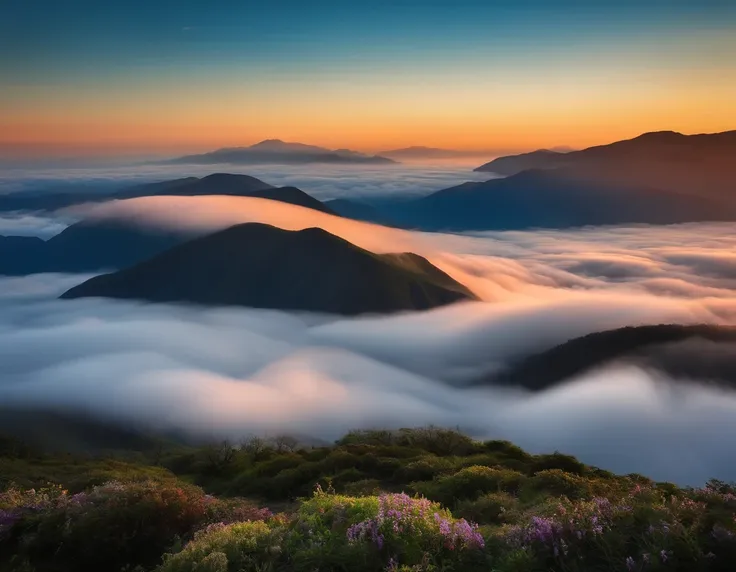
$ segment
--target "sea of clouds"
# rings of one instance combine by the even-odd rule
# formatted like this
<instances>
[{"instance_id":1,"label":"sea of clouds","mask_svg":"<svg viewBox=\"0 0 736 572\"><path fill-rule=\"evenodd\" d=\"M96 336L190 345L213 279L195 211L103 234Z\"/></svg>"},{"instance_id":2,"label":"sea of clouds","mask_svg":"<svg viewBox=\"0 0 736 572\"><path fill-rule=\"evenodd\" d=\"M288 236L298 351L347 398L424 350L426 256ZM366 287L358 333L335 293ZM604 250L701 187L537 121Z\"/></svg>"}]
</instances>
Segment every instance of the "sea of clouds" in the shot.
<instances>
[{"instance_id":1,"label":"sea of clouds","mask_svg":"<svg viewBox=\"0 0 736 572\"><path fill-rule=\"evenodd\" d=\"M448 162L430 164L413 163L390 165L326 165L322 164L286 165L134 165L98 168L0 168L0 195L18 192L79 192L104 193L139 184L192 176L201 177L217 172L251 175L275 186L296 186L320 200L340 198L370 198L406 196L421 196L468 181L484 181L493 178L493 174L472 172L472 165Z\"/></svg>"},{"instance_id":2,"label":"sea of clouds","mask_svg":"<svg viewBox=\"0 0 736 572\"><path fill-rule=\"evenodd\" d=\"M736 237L728 223L594 228L559 231L490 232L461 235L410 232L342 219L307 209L263 200L219 197L156 197L114 202L73 210L76 216L137 218L141 223L209 232L241 222L264 222L289 229L318 226L375 252L413 251L419 253L474 290L483 300L415 314L350 318L247 309L160 305L99 299L57 300L58 295L87 277L54 274L0 279L0 404L87 411L111 420L236 439L248 434L291 432L329 440L357 427L394 427L433 424L457 426L477 437L509 439L534 452L558 450L580 456L582 460L617 472L637 472L685 484L701 484L708 478L736 479L736 395L698 384L668 383L661 375L629 364L614 364L586 374L552 390L532 395L520 390L473 386L469 383L517 358L592 332L629 325L668 323L736 323Z\"/></svg>"}]
</instances>

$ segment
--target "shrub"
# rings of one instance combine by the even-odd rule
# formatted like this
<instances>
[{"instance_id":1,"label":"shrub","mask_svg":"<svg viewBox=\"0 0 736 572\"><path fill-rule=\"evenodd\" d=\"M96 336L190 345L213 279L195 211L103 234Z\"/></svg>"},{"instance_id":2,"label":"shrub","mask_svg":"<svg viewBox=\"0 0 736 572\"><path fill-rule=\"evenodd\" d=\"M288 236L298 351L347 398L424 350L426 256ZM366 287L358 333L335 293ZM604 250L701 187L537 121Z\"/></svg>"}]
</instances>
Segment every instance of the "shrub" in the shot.
<instances>
[{"instance_id":1,"label":"shrub","mask_svg":"<svg viewBox=\"0 0 736 572\"><path fill-rule=\"evenodd\" d=\"M378 497L350 497L318 493L300 507L290 535L286 542L295 570L379 570L385 567L412 566L427 564L426 559L430 558L433 565L440 566L451 563L461 569L461 563L483 558L484 540L475 526L462 519L457 519L437 504L423 498L412 498L405 494L385 494Z\"/></svg>"},{"instance_id":2,"label":"shrub","mask_svg":"<svg viewBox=\"0 0 736 572\"><path fill-rule=\"evenodd\" d=\"M617 500L597 497L590 501L561 501L555 512L548 516L534 515L524 524L509 529L506 540L510 546L533 555L537 568L556 570L584 571L603 569L638 570L660 569L688 571L703 570L729 570L736 554L736 533L733 512L714 523L706 518L706 503L697 502L688 497L674 497L668 500L657 489L637 485L628 494Z\"/></svg>"},{"instance_id":3,"label":"shrub","mask_svg":"<svg viewBox=\"0 0 736 572\"><path fill-rule=\"evenodd\" d=\"M285 528L258 521L232 524L228 526L222 525L212 525L202 531L178 553L166 555L163 564L157 568L158 572L261 572L280 559L281 545Z\"/></svg>"},{"instance_id":4,"label":"shrub","mask_svg":"<svg viewBox=\"0 0 736 572\"><path fill-rule=\"evenodd\" d=\"M474 500L466 500L458 502L456 508L453 513L470 521L477 522L481 524L495 524L514 523L519 517L519 502L517 498L506 493L487 493Z\"/></svg>"},{"instance_id":5,"label":"shrub","mask_svg":"<svg viewBox=\"0 0 736 572\"><path fill-rule=\"evenodd\" d=\"M585 498L589 498L592 494L591 484L588 480L577 475L568 473L558 469L551 469L538 472L526 482L524 489L553 496L564 496L573 500Z\"/></svg>"},{"instance_id":6,"label":"shrub","mask_svg":"<svg viewBox=\"0 0 736 572\"><path fill-rule=\"evenodd\" d=\"M572 456L556 452L552 454L542 455L535 456L530 467L530 472L532 475L541 471L555 469L578 475L584 475L586 471L585 465Z\"/></svg>"},{"instance_id":7,"label":"shrub","mask_svg":"<svg viewBox=\"0 0 736 572\"><path fill-rule=\"evenodd\" d=\"M347 483L343 488L344 494L351 496L374 496L381 493L381 482L375 479L365 479Z\"/></svg>"},{"instance_id":8,"label":"shrub","mask_svg":"<svg viewBox=\"0 0 736 572\"><path fill-rule=\"evenodd\" d=\"M0 491L12 486L18 486L26 489L43 487L51 483L58 484L72 493L80 492L110 481L129 482L158 481L157 482L176 481L175 475L164 468L111 459L79 459L68 455L58 457L44 457L32 460L0 458Z\"/></svg>"},{"instance_id":9,"label":"shrub","mask_svg":"<svg viewBox=\"0 0 736 572\"><path fill-rule=\"evenodd\" d=\"M443 476L430 482L416 483L412 486L416 491L433 500L439 501L446 506L453 506L457 500L474 499L485 493L502 491L511 493L515 493L527 478L522 474L508 469L474 466L463 469L452 475Z\"/></svg>"},{"instance_id":10,"label":"shrub","mask_svg":"<svg viewBox=\"0 0 736 572\"><path fill-rule=\"evenodd\" d=\"M350 432L337 442L338 445L353 445L360 444L382 446L396 446L415 448L441 456L452 455L461 455L482 451L482 445L475 442L469 437L455 430L431 426L420 428L404 428L397 431L387 430L358 430Z\"/></svg>"},{"instance_id":11,"label":"shrub","mask_svg":"<svg viewBox=\"0 0 736 572\"><path fill-rule=\"evenodd\" d=\"M502 440L491 440L483 442L483 447L488 451L496 454L499 456L520 461L527 462L533 459L532 455L531 455L519 447L508 441Z\"/></svg>"},{"instance_id":12,"label":"shrub","mask_svg":"<svg viewBox=\"0 0 736 572\"><path fill-rule=\"evenodd\" d=\"M391 445L395 444L395 432L391 430L352 430L336 442L337 445L352 445L356 444L379 445Z\"/></svg>"},{"instance_id":13,"label":"shrub","mask_svg":"<svg viewBox=\"0 0 736 572\"><path fill-rule=\"evenodd\" d=\"M395 472L393 481L401 483L408 483L416 481L423 481L430 480L441 474L446 472L452 469L452 462L446 458L434 456L424 456L401 467Z\"/></svg>"},{"instance_id":14,"label":"shrub","mask_svg":"<svg viewBox=\"0 0 736 572\"><path fill-rule=\"evenodd\" d=\"M206 495L199 488L179 483L166 484L151 482L126 484L114 482L72 496L60 488L54 487L40 491L8 491L0 501L6 514L13 518L5 528L0 551L4 554L14 554L17 561L27 560L36 572L67 570L96 572L100 570L117 570L138 565L148 567L159 562L162 554L180 539L190 537L195 530L211 522L266 518L270 513L254 508L251 504L236 500L222 501Z\"/></svg>"},{"instance_id":15,"label":"shrub","mask_svg":"<svg viewBox=\"0 0 736 572\"><path fill-rule=\"evenodd\" d=\"M469 437L455 430L431 426L422 428L402 429L398 431L398 443L405 446L419 448L439 456L464 455L479 451L480 446Z\"/></svg>"}]
</instances>

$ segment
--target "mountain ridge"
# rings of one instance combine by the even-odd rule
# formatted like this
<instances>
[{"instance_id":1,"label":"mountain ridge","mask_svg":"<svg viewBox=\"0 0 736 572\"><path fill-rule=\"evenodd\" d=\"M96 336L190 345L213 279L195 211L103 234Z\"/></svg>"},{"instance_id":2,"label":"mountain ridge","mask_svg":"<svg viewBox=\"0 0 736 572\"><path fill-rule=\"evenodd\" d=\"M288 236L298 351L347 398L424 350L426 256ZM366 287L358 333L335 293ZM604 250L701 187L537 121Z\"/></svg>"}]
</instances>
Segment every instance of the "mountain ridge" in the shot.
<instances>
[{"instance_id":1,"label":"mountain ridge","mask_svg":"<svg viewBox=\"0 0 736 572\"><path fill-rule=\"evenodd\" d=\"M27 237L0 236L0 274L19 275L43 272L87 272L105 269L119 269L141 261L192 237L189 232L172 232L139 226L133 221L116 220L112 221L85 219L68 227L60 233L48 239L23 240ZM204 190L199 185L203 180L207 185L215 184L217 189L230 196L260 198L299 206L339 217L337 212L303 191L295 187L273 187L251 177L240 175L215 174L201 179L182 179L151 184L169 193L153 196L193 196ZM128 198L138 198L151 189L150 184L128 191ZM185 190L193 185L197 188Z\"/></svg>"},{"instance_id":2,"label":"mountain ridge","mask_svg":"<svg viewBox=\"0 0 736 572\"><path fill-rule=\"evenodd\" d=\"M60 297L67 299L94 296L134 299L156 302L187 302L206 305L240 306L351 315L428 309L460 301L477 299L472 292L420 256L412 253L375 254L319 228L290 231L259 223L245 223L183 243L137 265L114 273L95 277L69 290Z\"/></svg>"},{"instance_id":3,"label":"mountain ridge","mask_svg":"<svg viewBox=\"0 0 736 572\"><path fill-rule=\"evenodd\" d=\"M518 360L502 372L493 374L478 383L522 387L535 391L543 391L592 370L617 362L626 362L661 371L676 379L689 378L736 387L736 326L660 324L656 325L632 326L598 332L575 338L546 350Z\"/></svg>"},{"instance_id":4,"label":"mountain ridge","mask_svg":"<svg viewBox=\"0 0 736 572\"><path fill-rule=\"evenodd\" d=\"M632 138L565 153L542 150L524 154L501 157L476 168L477 172L494 172L502 175L511 176L530 169L554 170L564 170L569 178L591 182L604 180L622 186L647 187L696 196L721 199L736 204L736 130L722 132L687 135L672 131L661 131L644 133Z\"/></svg>"},{"instance_id":5,"label":"mountain ridge","mask_svg":"<svg viewBox=\"0 0 736 572\"><path fill-rule=\"evenodd\" d=\"M333 149L296 142L286 142L279 139L268 139L249 146L221 148L214 151L177 157L163 162L165 164L216 164L220 163L243 164L275 163L282 164L326 163L389 164L396 163L392 159L376 155L369 155L348 149Z\"/></svg>"}]
</instances>

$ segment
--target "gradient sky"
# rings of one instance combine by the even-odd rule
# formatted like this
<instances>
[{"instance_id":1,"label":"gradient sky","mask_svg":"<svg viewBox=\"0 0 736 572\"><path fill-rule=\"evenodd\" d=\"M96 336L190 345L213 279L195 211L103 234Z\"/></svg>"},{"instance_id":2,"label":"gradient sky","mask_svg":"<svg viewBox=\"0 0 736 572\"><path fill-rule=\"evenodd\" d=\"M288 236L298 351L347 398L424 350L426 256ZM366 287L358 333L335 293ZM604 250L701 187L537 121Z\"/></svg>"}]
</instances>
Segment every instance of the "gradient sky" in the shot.
<instances>
[{"instance_id":1,"label":"gradient sky","mask_svg":"<svg viewBox=\"0 0 736 572\"><path fill-rule=\"evenodd\" d=\"M0 152L61 153L177 152L250 144L269 137L372 151L408 145L429 145L464 149L517 150L559 145L579 147L634 136L643 131L669 129L690 133L736 129L736 3L732 0L574 0L499 1L485 0L263 0L0 0Z\"/></svg>"}]
</instances>

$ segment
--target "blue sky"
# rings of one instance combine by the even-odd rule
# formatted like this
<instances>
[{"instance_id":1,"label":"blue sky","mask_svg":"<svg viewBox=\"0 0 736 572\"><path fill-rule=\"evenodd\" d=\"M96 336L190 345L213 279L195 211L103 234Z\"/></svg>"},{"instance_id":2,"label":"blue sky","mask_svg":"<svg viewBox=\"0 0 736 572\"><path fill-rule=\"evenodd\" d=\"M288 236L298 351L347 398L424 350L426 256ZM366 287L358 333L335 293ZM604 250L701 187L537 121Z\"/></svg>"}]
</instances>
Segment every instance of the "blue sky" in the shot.
<instances>
[{"instance_id":1,"label":"blue sky","mask_svg":"<svg viewBox=\"0 0 736 572\"><path fill-rule=\"evenodd\" d=\"M378 131L367 137L364 146L450 140L474 149L484 145L481 130L507 132L515 121L527 131L544 115L557 114L554 125L540 127L539 145L597 141L595 133L577 136L580 126L572 125L573 141L562 140L573 108L582 105L581 126L614 105L618 123L629 120L632 132L643 128L716 129L732 120L712 117L712 109L723 105L733 93L733 52L736 47L736 3L732 0L551 1L429 0L322 1L178 0L0 0L0 105L6 116L0 118L0 143L64 141L64 133L94 145L101 133L138 144L132 125L139 118L138 132L168 130L194 145L200 132L207 131L206 144L252 142L261 137L309 137L313 143L342 145L357 139L355 117L361 117ZM671 102L670 116L660 118L655 100L675 91L681 95ZM322 126L295 121L306 114L323 117ZM679 90L697 88L692 94L690 105ZM472 117L484 117L483 125L473 126ZM602 121L594 133L610 128ZM650 126L641 120L648 114L653 118ZM508 122L499 110L508 108ZM463 143L462 132L473 135ZM524 110L534 108L533 119Z\"/></svg>"}]
</instances>

